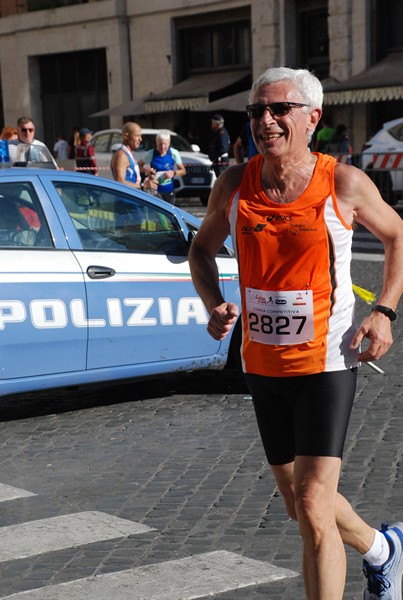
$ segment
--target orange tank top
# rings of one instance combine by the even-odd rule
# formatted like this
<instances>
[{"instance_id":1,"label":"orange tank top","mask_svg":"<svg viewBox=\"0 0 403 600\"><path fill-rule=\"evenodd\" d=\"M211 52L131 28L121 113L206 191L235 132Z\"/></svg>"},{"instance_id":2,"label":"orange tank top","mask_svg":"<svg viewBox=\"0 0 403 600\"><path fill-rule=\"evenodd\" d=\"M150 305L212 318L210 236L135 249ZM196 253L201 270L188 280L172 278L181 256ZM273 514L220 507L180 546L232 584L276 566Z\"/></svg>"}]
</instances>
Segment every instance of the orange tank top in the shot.
<instances>
[{"instance_id":1,"label":"orange tank top","mask_svg":"<svg viewBox=\"0 0 403 600\"><path fill-rule=\"evenodd\" d=\"M268 198L261 187L261 173L263 158L260 154L249 161L240 186L231 199L228 213L233 241L238 260L242 302L242 320L243 330L242 359L245 372L274 377L301 375L340 370L357 366L356 351L349 350L349 345L356 331L354 316L354 297L350 272L352 236L352 229L343 219L338 209L334 188L335 158L319 154L309 186L298 199L289 203L275 203Z\"/></svg>"}]
</instances>

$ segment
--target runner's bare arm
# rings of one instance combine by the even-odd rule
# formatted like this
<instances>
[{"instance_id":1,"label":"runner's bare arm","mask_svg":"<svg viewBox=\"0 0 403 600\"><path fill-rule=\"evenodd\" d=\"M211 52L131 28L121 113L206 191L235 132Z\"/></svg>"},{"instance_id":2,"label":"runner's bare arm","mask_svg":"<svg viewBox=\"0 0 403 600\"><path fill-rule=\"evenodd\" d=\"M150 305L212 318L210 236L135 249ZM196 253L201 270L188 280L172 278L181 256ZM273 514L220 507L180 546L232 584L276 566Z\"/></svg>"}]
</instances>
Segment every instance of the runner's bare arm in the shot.
<instances>
[{"instance_id":1,"label":"runner's bare arm","mask_svg":"<svg viewBox=\"0 0 403 600\"><path fill-rule=\"evenodd\" d=\"M403 221L394 209L389 206L381 197L377 188L367 175L358 169L344 165L337 165L335 173L336 196L344 217L349 223L353 219L364 226L379 239L383 242L385 250L385 261L382 292L377 299L377 303L391 308L395 311L403 291ZM381 313L374 312L364 319L352 343L355 349L365 337L370 341L369 347L359 355L359 360L366 361L379 359L389 348L393 341L391 329L391 323L388 317Z\"/></svg>"},{"instance_id":2,"label":"runner's bare arm","mask_svg":"<svg viewBox=\"0 0 403 600\"><path fill-rule=\"evenodd\" d=\"M228 204L233 193L239 186L245 165L237 165L227 169L220 176L215 184L209 199L206 215L199 230L192 243L189 254L189 260L193 281L196 289L204 303L210 316L208 331L215 339L221 340L228 334L238 315L238 307L232 303L226 303L220 290L218 270L215 259L218 252L230 232L227 211Z\"/></svg>"}]
</instances>

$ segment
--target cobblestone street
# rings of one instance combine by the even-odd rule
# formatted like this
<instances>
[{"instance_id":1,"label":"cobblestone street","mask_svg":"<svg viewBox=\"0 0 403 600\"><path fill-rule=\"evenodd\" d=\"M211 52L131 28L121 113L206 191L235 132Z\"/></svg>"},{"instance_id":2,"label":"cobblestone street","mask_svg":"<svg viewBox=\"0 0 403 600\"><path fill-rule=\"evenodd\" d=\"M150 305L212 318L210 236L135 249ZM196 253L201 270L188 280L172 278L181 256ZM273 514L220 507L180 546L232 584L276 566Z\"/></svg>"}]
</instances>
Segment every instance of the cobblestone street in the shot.
<instances>
[{"instance_id":1,"label":"cobblestone street","mask_svg":"<svg viewBox=\"0 0 403 600\"><path fill-rule=\"evenodd\" d=\"M301 547L297 525L288 518L263 454L250 398L242 382L220 375L208 373L201 375L185 375L127 385L26 395L1 400L0 457L1 461L0 482L36 494L1 502L0 525L4 527L85 511L98 511L153 528L142 533L110 539L0 562L0 596L4 598L22 591L47 587L53 600L52 586L92 576L163 563L215 551L226 551L301 573ZM402 443L402 386L400 370L402 363L402 322L399 318L394 325L395 343L391 351L378 364L385 372L383 376L364 364L360 370L357 395L347 441L340 488L363 517L379 528L381 521L393 522L403 518ZM296 576L244 588L238 587L216 595L207 588L205 595L222 600L282 599L291 600L304 597L301 576ZM382 261L353 261L354 284L379 292ZM348 550L348 575L345 600L361 599L363 584L360 558ZM359 315L370 309L358 298Z\"/></svg>"}]
</instances>

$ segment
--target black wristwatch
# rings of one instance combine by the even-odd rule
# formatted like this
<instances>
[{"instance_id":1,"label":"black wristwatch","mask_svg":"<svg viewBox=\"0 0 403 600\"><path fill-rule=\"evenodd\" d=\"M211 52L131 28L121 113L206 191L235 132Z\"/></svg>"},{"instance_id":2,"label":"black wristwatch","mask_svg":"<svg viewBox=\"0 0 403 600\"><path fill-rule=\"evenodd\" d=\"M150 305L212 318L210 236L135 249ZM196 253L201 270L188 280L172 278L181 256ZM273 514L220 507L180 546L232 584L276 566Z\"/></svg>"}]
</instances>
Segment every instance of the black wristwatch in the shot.
<instances>
[{"instance_id":1,"label":"black wristwatch","mask_svg":"<svg viewBox=\"0 0 403 600\"><path fill-rule=\"evenodd\" d=\"M396 320L397 316L395 312L390 308L382 305L376 305L372 308L372 312L376 311L381 313L388 317L388 318L392 321Z\"/></svg>"}]
</instances>

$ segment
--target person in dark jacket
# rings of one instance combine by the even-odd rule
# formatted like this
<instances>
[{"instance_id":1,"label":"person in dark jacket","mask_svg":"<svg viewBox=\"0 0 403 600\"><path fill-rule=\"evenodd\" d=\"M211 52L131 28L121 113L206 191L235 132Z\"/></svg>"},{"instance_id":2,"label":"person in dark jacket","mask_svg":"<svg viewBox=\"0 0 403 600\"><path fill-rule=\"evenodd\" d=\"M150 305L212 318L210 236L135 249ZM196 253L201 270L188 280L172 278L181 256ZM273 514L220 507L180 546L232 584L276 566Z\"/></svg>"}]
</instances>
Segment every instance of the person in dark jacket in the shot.
<instances>
[{"instance_id":1,"label":"person in dark jacket","mask_svg":"<svg viewBox=\"0 0 403 600\"><path fill-rule=\"evenodd\" d=\"M213 168L217 176L218 177L222 171L226 169L229 165L229 159L230 137L228 132L224 125L224 118L219 114L215 114L211 120L211 127L213 134L209 147L209 156L213 164Z\"/></svg>"}]
</instances>

